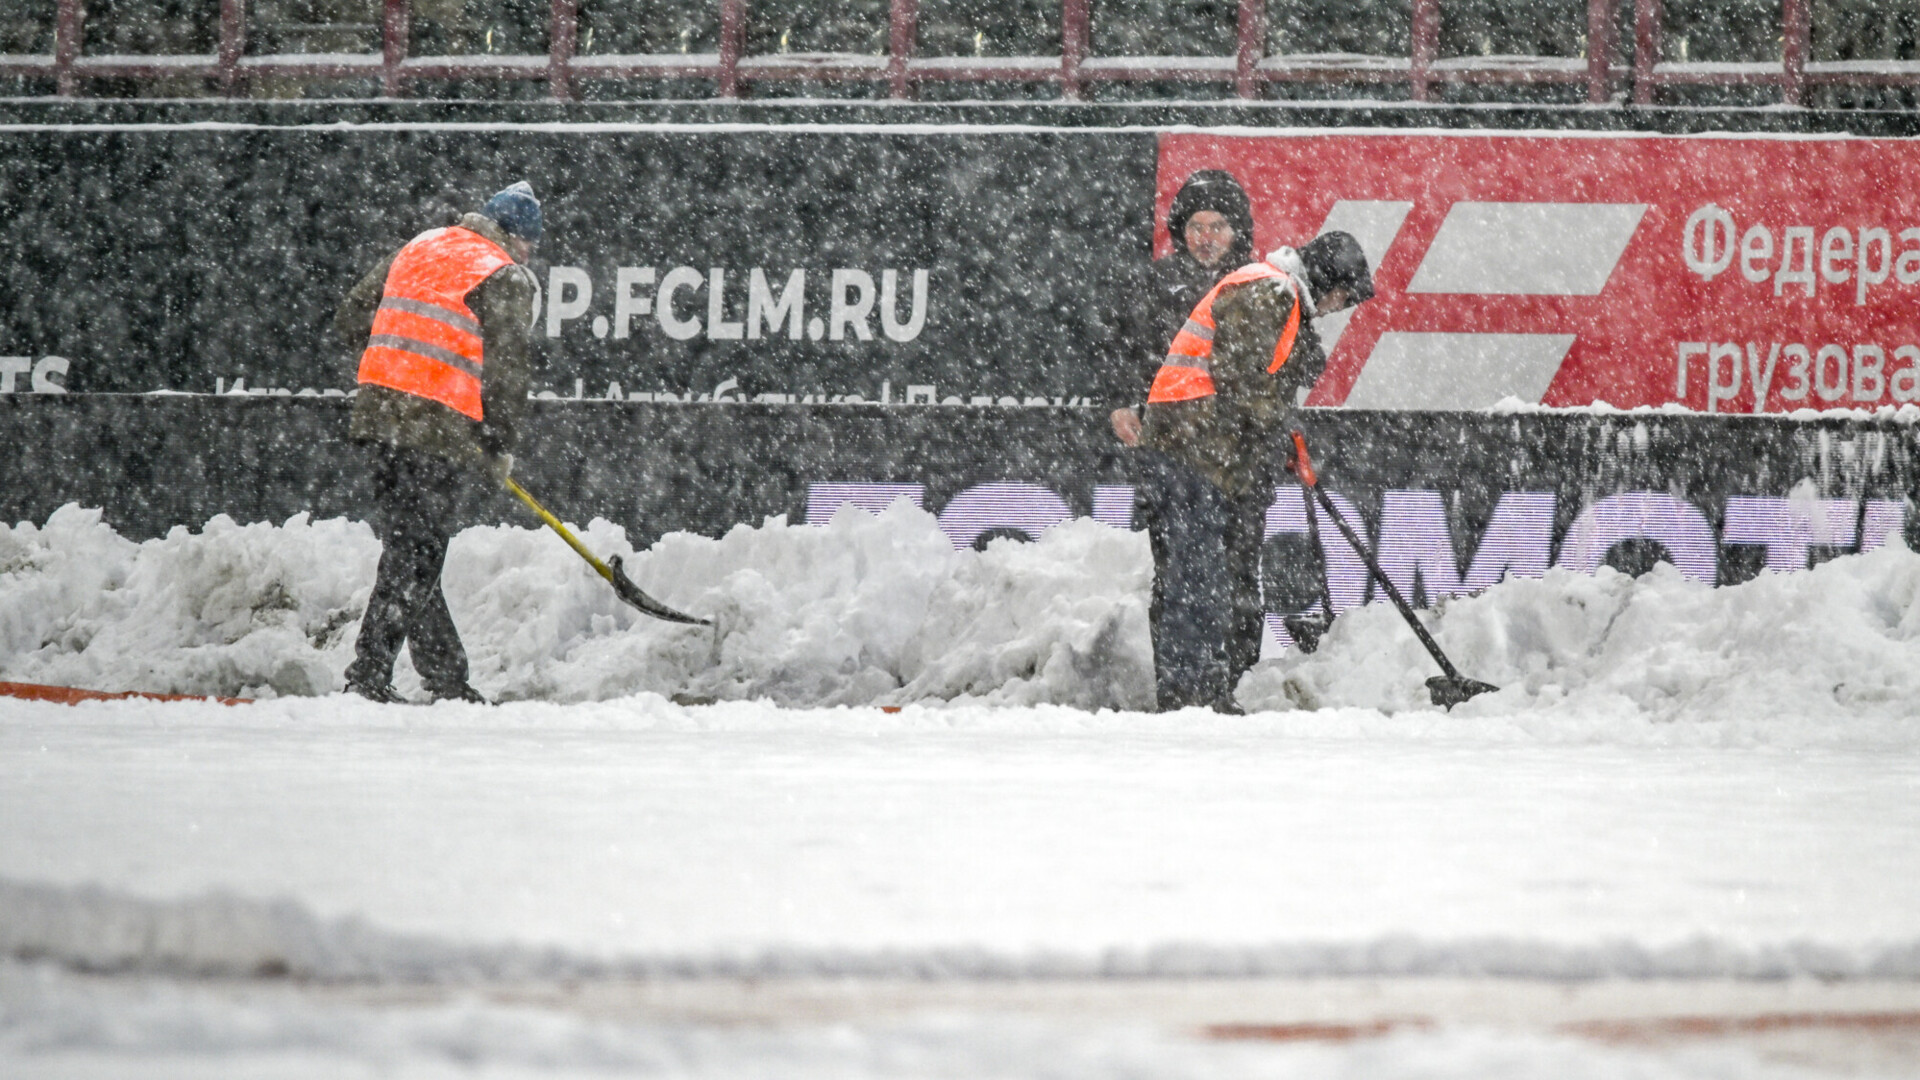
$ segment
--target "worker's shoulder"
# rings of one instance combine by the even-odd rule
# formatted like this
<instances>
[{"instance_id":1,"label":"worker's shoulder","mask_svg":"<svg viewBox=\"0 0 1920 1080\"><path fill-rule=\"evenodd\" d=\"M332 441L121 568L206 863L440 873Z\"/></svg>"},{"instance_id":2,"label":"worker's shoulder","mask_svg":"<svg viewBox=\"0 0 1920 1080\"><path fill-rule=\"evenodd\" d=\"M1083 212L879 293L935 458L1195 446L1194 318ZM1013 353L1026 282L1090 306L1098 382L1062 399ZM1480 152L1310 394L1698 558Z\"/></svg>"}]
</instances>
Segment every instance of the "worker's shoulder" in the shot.
<instances>
[{"instance_id":1,"label":"worker's shoulder","mask_svg":"<svg viewBox=\"0 0 1920 1080\"><path fill-rule=\"evenodd\" d=\"M537 282L531 271L525 266L516 262L512 262L498 268L474 288L485 299L505 303L524 304L531 303L538 290Z\"/></svg>"},{"instance_id":2,"label":"worker's shoulder","mask_svg":"<svg viewBox=\"0 0 1920 1080\"><path fill-rule=\"evenodd\" d=\"M516 262L511 262L497 270L486 280L497 281L512 287L532 291L537 288L536 280L531 270L523 264Z\"/></svg>"},{"instance_id":3,"label":"worker's shoulder","mask_svg":"<svg viewBox=\"0 0 1920 1080\"><path fill-rule=\"evenodd\" d=\"M356 281L352 291L363 292L371 290L376 293L384 287L387 278L399 254L397 249L381 259Z\"/></svg>"},{"instance_id":4,"label":"worker's shoulder","mask_svg":"<svg viewBox=\"0 0 1920 1080\"><path fill-rule=\"evenodd\" d=\"M1216 319L1243 312L1249 316L1270 315L1286 315L1299 300L1291 280L1283 276L1271 276L1238 283L1223 288L1213 304Z\"/></svg>"}]
</instances>

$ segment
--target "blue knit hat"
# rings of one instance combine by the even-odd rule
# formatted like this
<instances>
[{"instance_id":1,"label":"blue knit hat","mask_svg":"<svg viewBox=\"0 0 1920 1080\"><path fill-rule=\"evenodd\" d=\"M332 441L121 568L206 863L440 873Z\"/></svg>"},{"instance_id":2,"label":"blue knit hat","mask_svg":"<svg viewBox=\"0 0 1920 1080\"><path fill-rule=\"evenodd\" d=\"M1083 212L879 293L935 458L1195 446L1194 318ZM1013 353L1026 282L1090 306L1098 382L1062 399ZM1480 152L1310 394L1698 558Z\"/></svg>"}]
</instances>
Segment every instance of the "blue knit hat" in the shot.
<instances>
[{"instance_id":1,"label":"blue knit hat","mask_svg":"<svg viewBox=\"0 0 1920 1080\"><path fill-rule=\"evenodd\" d=\"M534 242L540 241L542 230L542 216L540 203L529 184L522 180L493 195L480 210L481 215L496 221L506 233Z\"/></svg>"}]
</instances>

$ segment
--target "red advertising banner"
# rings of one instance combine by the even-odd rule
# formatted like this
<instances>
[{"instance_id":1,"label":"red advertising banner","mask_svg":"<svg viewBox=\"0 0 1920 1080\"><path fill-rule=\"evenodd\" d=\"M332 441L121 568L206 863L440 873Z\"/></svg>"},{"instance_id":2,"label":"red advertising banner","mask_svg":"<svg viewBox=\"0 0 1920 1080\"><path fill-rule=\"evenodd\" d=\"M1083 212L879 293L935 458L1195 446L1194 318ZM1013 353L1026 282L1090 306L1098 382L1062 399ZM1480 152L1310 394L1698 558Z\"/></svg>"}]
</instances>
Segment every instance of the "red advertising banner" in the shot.
<instances>
[{"instance_id":1,"label":"red advertising banner","mask_svg":"<svg viewBox=\"0 0 1920 1080\"><path fill-rule=\"evenodd\" d=\"M1159 144L1156 253L1171 250L1163 221L1174 193L1195 170L1226 169L1247 189L1254 209L1257 250L1302 242L1329 228L1354 233L1375 268L1378 296L1351 314L1321 320L1331 362L1308 404L1408 410L1485 408L1509 398L1550 406L1679 404L1713 414L1895 406L1920 400L1920 141L1839 137L1735 137L1381 132L1357 134L1166 134Z\"/></svg>"}]
</instances>

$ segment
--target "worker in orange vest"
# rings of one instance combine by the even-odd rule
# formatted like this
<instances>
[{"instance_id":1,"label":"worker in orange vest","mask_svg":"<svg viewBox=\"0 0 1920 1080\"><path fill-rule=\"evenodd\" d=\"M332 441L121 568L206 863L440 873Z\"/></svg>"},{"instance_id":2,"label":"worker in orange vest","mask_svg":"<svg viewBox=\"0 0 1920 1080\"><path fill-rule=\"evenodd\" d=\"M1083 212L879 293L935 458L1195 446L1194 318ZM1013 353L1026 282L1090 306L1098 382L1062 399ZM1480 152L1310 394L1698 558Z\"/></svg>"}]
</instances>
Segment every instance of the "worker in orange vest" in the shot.
<instances>
[{"instance_id":1,"label":"worker in orange vest","mask_svg":"<svg viewBox=\"0 0 1920 1080\"><path fill-rule=\"evenodd\" d=\"M1257 661L1264 620L1259 578L1265 514L1281 469L1294 410L1325 368L1326 356L1310 321L1371 298L1374 288L1365 256L1351 234L1330 231L1297 250L1285 247L1228 274L1200 301L1174 339L1150 389L1140 440L1146 456L1140 496L1156 562L1156 601L1152 626L1158 704L1164 711L1196 705L1238 713L1232 694L1240 676Z\"/></svg>"},{"instance_id":2,"label":"worker in orange vest","mask_svg":"<svg viewBox=\"0 0 1920 1080\"><path fill-rule=\"evenodd\" d=\"M377 702L405 701L391 683L394 661L403 642L427 692L437 700L486 701L468 682L468 661L439 584L447 547L474 481L490 475L502 483L511 472L516 429L530 390L529 349L537 284L524 265L541 236L541 207L525 181L510 186L452 225L422 233L360 280L335 315L335 330L361 349L349 435L374 451L373 484L383 551L347 677L347 689Z\"/></svg>"}]
</instances>

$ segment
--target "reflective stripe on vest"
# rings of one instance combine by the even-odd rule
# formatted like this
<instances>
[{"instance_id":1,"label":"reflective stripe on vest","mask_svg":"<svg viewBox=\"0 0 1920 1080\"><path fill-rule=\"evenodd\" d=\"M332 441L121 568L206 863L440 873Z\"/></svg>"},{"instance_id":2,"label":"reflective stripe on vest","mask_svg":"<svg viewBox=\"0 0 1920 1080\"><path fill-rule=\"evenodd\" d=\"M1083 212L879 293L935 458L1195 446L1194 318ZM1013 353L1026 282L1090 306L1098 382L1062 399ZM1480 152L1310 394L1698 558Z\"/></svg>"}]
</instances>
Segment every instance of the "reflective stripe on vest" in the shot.
<instances>
[{"instance_id":1,"label":"reflective stripe on vest","mask_svg":"<svg viewBox=\"0 0 1920 1080\"><path fill-rule=\"evenodd\" d=\"M1300 294L1289 275L1265 262L1250 264L1223 277L1198 304L1172 342L1165 360L1156 375L1148 396L1148 404L1175 402L1202 398L1215 393L1210 367L1215 327L1211 307L1224 288L1275 277L1293 289L1295 302L1276 346L1268 372L1277 372L1291 355L1301 320Z\"/></svg>"},{"instance_id":2,"label":"reflective stripe on vest","mask_svg":"<svg viewBox=\"0 0 1920 1080\"><path fill-rule=\"evenodd\" d=\"M484 345L476 315L465 305L466 294L512 260L502 248L473 231L455 226L422 233L401 250L390 267L368 344L360 360L357 382L382 386L435 401L479 421L484 418L481 392Z\"/></svg>"}]
</instances>

